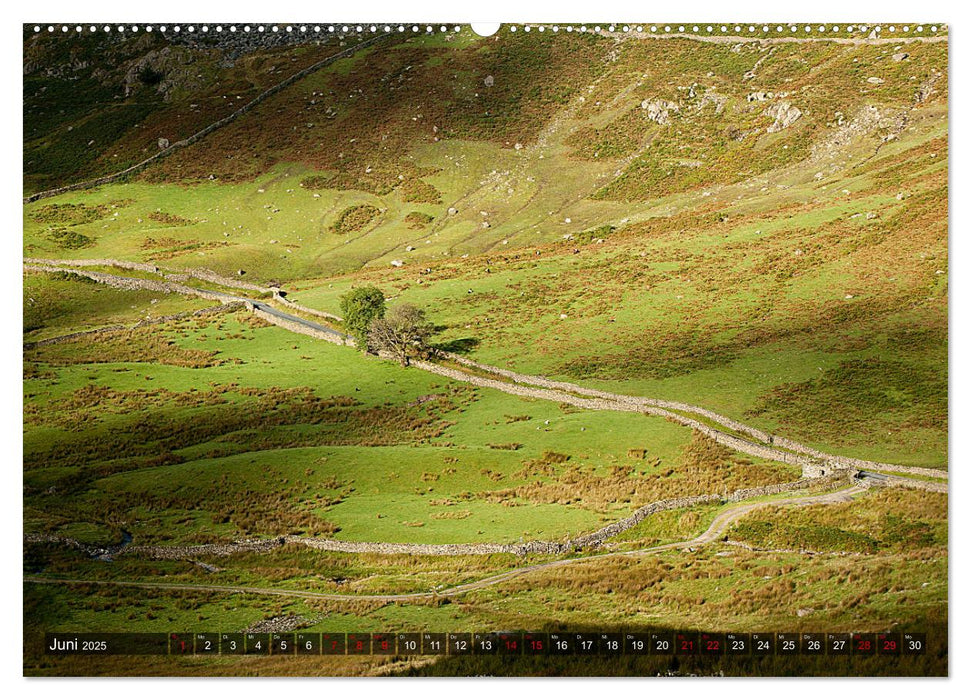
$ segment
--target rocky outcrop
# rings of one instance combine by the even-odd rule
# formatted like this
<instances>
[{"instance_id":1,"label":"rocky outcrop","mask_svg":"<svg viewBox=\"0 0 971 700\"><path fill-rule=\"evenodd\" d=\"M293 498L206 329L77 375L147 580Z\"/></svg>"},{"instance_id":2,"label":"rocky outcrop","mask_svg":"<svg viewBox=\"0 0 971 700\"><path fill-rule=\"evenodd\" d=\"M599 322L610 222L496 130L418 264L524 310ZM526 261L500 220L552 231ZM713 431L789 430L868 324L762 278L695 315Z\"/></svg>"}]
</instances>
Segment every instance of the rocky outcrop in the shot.
<instances>
[{"instance_id":1,"label":"rocky outcrop","mask_svg":"<svg viewBox=\"0 0 971 700\"><path fill-rule=\"evenodd\" d=\"M725 95L716 92L710 89L705 91L702 97L698 108L703 110L706 105L710 104L715 107L715 114L718 115L722 114L729 98Z\"/></svg>"},{"instance_id":2,"label":"rocky outcrop","mask_svg":"<svg viewBox=\"0 0 971 700\"><path fill-rule=\"evenodd\" d=\"M390 36L390 34L380 34L341 51L298 72L265 91L235 112L183 140L177 142L136 164L117 173L90 180L32 194L24 198L24 204L74 191L93 188L122 180L140 172L153 163L176 151L187 147L202 139L248 112L264 101L305 77L336 61L347 57Z\"/></svg>"},{"instance_id":3,"label":"rocky outcrop","mask_svg":"<svg viewBox=\"0 0 971 700\"><path fill-rule=\"evenodd\" d=\"M205 79L198 69L194 52L184 47L168 45L158 49L152 50L131 64L123 79L124 94L127 98L140 89L151 88L163 97L164 101L170 101L172 93L178 90L199 91L205 87Z\"/></svg>"},{"instance_id":4,"label":"rocky outcrop","mask_svg":"<svg viewBox=\"0 0 971 700\"><path fill-rule=\"evenodd\" d=\"M661 99L646 99L640 103L640 108L646 111L647 117L652 121L660 125L666 125L670 120L671 113L677 113L681 110L676 103Z\"/></svg>"},{"instance_id":5,"label":"rocky outcrop","mask_svg":"<svg viewBox=\"0 0 971 700\"><path fill-rule=\"evenodd\" d=\"M766 109L764 114L771 117L775 120L767 129L767 133L775 133L787 128L790 126L802 116L802 112L797 108L787 101L782 101Z\"/></svg>"}]
</instances>

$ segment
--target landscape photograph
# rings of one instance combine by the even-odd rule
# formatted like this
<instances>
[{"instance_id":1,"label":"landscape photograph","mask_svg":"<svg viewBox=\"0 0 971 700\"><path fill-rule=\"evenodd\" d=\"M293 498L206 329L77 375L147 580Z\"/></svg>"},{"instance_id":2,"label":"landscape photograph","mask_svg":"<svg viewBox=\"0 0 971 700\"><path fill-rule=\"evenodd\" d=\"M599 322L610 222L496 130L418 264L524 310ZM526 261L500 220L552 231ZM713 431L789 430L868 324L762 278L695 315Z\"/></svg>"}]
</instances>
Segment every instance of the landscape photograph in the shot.
<instances>
[{"instance_id":1,"label":"landscape photograph","mask_svg":"<svg viewBox=\"0 0 971 700\"><path fill-rule=\"evenodd\" d=\"M23 25L22 324L23 675L31 676L948 676L948 30L944 24L504 24L486 37L466 24L283 24ZM109 646L71 653L73 640L100 636Z\"/></svg>"}]
</instances>

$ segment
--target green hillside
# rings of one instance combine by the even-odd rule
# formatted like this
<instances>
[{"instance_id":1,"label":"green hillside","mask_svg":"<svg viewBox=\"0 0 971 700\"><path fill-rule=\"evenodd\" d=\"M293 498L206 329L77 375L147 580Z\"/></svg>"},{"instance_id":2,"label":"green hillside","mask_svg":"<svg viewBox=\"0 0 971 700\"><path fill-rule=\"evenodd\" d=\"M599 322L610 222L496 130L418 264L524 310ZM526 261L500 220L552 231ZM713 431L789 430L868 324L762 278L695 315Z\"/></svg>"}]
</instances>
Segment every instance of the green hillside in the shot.
<instances>
[{"instance_id":1,"label":"green hillside","mask_svg":"<svg viewBox=\"0 0 971 700\"><path fill-rule=\"evenodd\" d=\"M23 222L24 287L24 510L26 575L275 587L361 594L445 589L522 565L512 554L451 557L323 552L288 544L271 552L213 556L202 563L121 556L111 566L45 541L172 547L284 536L417 545L556 542L600 529L655 501L792 482L801 466L725 446L680 421L616 407L577 405L590 389L690 404L833 455L934 470L948 469L948 38L711 39L598 32L512 32L506 27L487 39L470 32L397 33L355 50L363 37L323 33L320 39L91 34L24 33L24 193ZM798 510L778 505L744 517L725 535L756 549L729 550L737 571L707 549L698 561L683 549L629 562L647 584L630 587L627 559L573 568L593 593L584 599L561 569L544 570L469 594L465 604L266 603L276 614L303 614L315 630L501 625L514 628L622 623L758 628L761 621L881 629L903 619L934 626L947 619L947 494L890 488ZM423 310L434 327L433 346L500 368L574 384L553 400L506 385L489 388L466 379L502 376L479 368L458 379L388 362L270 324L248 311L146 285L148 280L246 296L285 311L279 298L231 284L281 288L300 318L344 329L310 311L341 314L341 295L367 284ZM148 607L102 590L88 599L28 585L30 613L40 620L154 629L155 613L190 627L196 616L240 629L262 615L209 594L162 594ZM699 537L729 505L710 502L658 512L606 546L649 548ZM52 196L44 191L116 173L158 153L163 156L130 176ZM264 92L341 50L348 53L269 95ZM114 289L70 270L141 280ZM224 125L185 145L166 150L228 116ZM781 581L797 569L808 572L796 590ZM904 582L905 572L931 580L920 589ZM740 429L704 421L736 438Z\"/></svg>"}]
</instances>

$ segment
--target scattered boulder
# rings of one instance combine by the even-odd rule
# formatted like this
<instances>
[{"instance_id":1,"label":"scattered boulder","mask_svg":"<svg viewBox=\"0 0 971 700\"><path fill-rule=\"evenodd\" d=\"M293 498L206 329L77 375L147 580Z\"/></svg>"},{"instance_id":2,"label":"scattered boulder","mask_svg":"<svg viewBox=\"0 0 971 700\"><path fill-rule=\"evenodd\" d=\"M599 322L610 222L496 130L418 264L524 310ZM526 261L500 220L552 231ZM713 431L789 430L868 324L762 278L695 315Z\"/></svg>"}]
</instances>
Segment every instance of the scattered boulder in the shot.
<instances>
[{"instance_id":1,"label":"scattered boulder","mask_svg":"<svg viewBox=\"0 0 971 700\"><path fill-rule=\"evenodd\" d=\"M448 215L453 216L457 214L458 210L454 207L449 207L447 211Z\"/></svg>"},{"instance_id":2,"label":"scattered boulder","mask_svg":"<svg viewBox=\"0 0 971 700\"><path fill-rule=\"evenodd\" d=\"M170 144L169 139L162 137L160 137L157 142L159 150L163 150L169 148Z\"/></svg>"},{"instance_id":3,"label":"scattered boulder","mask_svg":"<svg viewBox=\"0 0 971 700\"><path fill-rule=\"evenodd\" d=\"M765 110L764 114L771 117L775 120L767 129L768 133L775 133L789 127L802 116L802 112L797 108L787 101L783 101L771 106Z\"/></svg>"},{"instance_id":4,"label":"scattered boulder","mask_svg":"<svg viewBox=\"0 0 971 700\"><path fill-rule=\"evenodd\" d=\"M773 98L774 94L772 92L760 91L748 93L747 98L747 102L760 102L769 100Z\"/></svg>"},{"instance_id":5,"label":"scattered boulder","mask_svg":"<svg viewBox=\"0 0 971 700\"><path fill-rule=\"evenodd\" d=\"M394 267L402 267L404 264L404 262L400 260L392 260L390 264Z\"/></svg>"},{"instance_id":6,"label":"scattered boulder","mask_svg":"<svg viewBox=\"0 0 971 700\"><path fill-rule=\"evenodd\" d=\"M641 109L646 111L649 119L660 125L664 125L670 122L670 114L680 112L679 105L663 99L643 100L640 105Z\"/></svg>"},{"instance_id":7,"label":"scattered boulder","mask_svg":"<svg viewBox=\"0 0 971 700\"><path fill-rule=\"evenodd\" d=\"M892 60L899 62L905 60L909 57L909 53L903 52L899 52L901 53L896 53L892 55Z\"/></svg>"},{"instance_id":8,"label":"scattered boulder","mask_svg":"<svg viewBox=\"0 0 971 700\"><path fill-rule=\"evenodd\" d=\"M495 81L493 76L492 75L488 75L484 78L483 82L486 87L491 87L493 86Z\"/></svg>"},{"instance_id":9,"label":"scattered boulder","mask_svg":"<svg viewBox=\"0 0 971 700\"><path fill-rule=\"evenodd\" d=\"M312 624L317 621L298 615L290 614L267 618L254 623L244 630L244 632L251 633L283 633L290 632Z\"/></svg>"},{"instance_id":10,"label":"scattered boulder","mask_svg":"<svg viewBox=\"0 0 971 700\"><path fill-rule=\"evenodd\" d=\"M703 94L700 104L699 109L704 109L705 105L710 104L714 105L716 115L721 115L728 100L728 96L720 94L709 89Z\"/></svg>"},{"instance_id":11,"label":"scattered boulder","mask_svg":"<svg viewBox=\"0 0 971 700\"><path fill-rule=\"evenodd\" d=\"M915 93L915 101L919 104L924 103L933 91L933 87L930 81L929 81L922 84Z\"/></svg>"},{"instance_id":12,"label":"scattered boulder","mask_svg":"<svg viewBox=\"0 0 971 700\"><path fill-rule=\"evenodd\" d=\"M875 85L879 85L885 82L882 78L873 76L867 78L867 83Z\"/></svg>"}]
</instances>

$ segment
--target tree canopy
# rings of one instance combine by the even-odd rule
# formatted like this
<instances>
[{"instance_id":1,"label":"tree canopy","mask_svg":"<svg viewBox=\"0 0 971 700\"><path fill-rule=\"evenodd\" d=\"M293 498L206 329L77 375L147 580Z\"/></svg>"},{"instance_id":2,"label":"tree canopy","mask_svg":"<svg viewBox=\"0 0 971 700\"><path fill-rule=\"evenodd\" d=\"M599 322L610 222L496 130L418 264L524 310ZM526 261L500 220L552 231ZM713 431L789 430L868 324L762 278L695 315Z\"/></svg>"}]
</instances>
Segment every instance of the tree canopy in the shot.
<instances>
[{"instance_id":1,"label":"tree canopy","mask_svg":"<svg viewBox=\"0 0 971 700\"><path fill-rule=\"evenodd\" d=\"M349 334L353 336L359 348L363 351L367 351L371 349L368 342L369 333L372 323L384 317L386 308L385 303L385 296L381 290L372 286L366 286L353 289L341 296L340 304L344 325Z\"/></svg>"},{"instance_id":2,"label":"tree canopy","mask_svg":"<svg viewBox=\"0 0 971 700\"><path fill-rule=\"evenodd\" d=\"M402 304L392 308L384 318L376 319L371 325L367 343L376 350L388 352L404 366L408 365L410 356L424 356L428 350L428 341L433 331L433 327L428 321L423 310L410 304Z\"/></svg>"}]
</instances>

